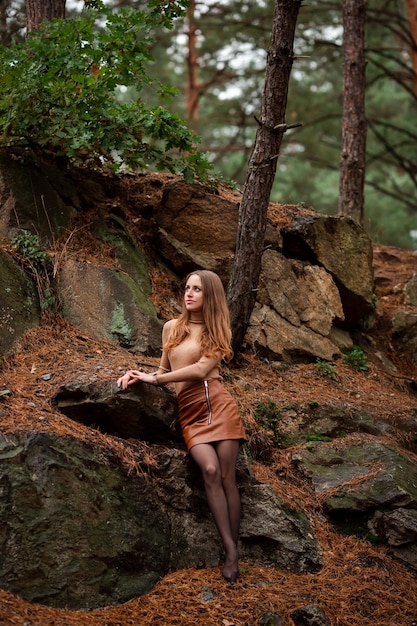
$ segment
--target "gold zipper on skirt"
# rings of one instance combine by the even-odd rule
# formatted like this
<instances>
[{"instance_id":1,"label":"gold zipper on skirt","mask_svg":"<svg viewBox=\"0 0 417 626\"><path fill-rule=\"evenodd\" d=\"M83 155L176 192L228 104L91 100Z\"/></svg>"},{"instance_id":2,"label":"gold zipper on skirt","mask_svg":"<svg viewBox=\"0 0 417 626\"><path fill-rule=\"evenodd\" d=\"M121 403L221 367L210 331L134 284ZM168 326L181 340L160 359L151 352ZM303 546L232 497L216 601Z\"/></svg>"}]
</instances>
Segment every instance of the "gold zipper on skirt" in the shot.
<instances>
[{"instance_id":1,"label":"gold zipper on skirt","mask_svg":"<svg viewBox=\"0 0 417 626\"><path fill-rule=\"evenodd\" d=\"M212 411L209 394L208 382L207 380L203 380L203 382L205 389L205 393L208 409L209 416L208 417L208 424L211 424L212 420Z\"/></svg>"}]
</instances>

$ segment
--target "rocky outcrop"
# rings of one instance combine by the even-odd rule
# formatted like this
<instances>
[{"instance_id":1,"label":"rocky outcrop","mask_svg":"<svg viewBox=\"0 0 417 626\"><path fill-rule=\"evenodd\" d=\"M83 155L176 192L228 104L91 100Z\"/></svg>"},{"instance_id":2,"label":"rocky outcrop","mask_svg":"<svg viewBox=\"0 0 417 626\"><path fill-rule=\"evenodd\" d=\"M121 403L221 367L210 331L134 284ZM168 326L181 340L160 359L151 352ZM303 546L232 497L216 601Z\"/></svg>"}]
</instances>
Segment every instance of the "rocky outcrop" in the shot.
<instances>
[{"instance_id":1,"label":"rocky outcrop","mask_svg":"<svg viewBox=\"0 0 417 626\"><path fill-rule=\"evenodd\" d=\"M3 152L0 156L0 235L11 238L23 230L37 234L44 243L50 245L70 226L70 221L77 209L81 209L81 201L75 187L67 176L63 174L55 167L41 160L35 159L30 151L18 150L8 153Z\"/></svg>"},{"instance_id":2,"label":"rocky outcrop","mask_svg":"<svg viewBox=\"0 0 417 626\"><path fill-rule=\"evenodd\" d=\"M366 527L379 540L387 543L395 556L414 568L417 566L417 463L411 458L397 449L378 441L366 440L358 443L310 443L304 450L293 455L292 462L303 475L309 479L316 492L321 494L325 510L329 516L337 525L349 527L350 531L361 535L366 534Z\"/></svg>"},{"instance_id":3,"label":"rocky outcrop","mask_svg":"<svg viewBox=\"0 0 417 626\"><path fill-rule=\"evenodd\" d=\"M291 361L300 359L319 358L331 360L341 352L330 336L334 324L344 319L343 309L338 290L330 274L320 267L311 265L305 262L287 259L279 252L272 250L266 250L263 256L259 290L257 296L257 304L253 313L248 334L249 339L261 353L272 359L287 360Z\"/></svg>"},{"instance_id":4,"label":"rocky outcrop","mask_svg":"<svg viewBox=\"0 0 417 626\"><path fill-rule=\"evenodd\" d=\"M172 448L154 452L153 473L149 473L145 462L137 452L138 471L130 472L104 448L85 444L77 439L46 434L29 434L16 437L0 438L0 479L2 494L0 512L0 586L28 600L47 605L74 608L89 608L120 603L149 591L158 579L175 569L190 567L205 567L221 565L223 558L221 545L208 507L201 476L185 450ZM240 550L242 557L299 572L319 570L322 562L321 548L307 519L302 512L285 505L270 488L255 481L242 456L238 475L242 496L242 530Z\"/></svg>"},{"instance_id":5,"label":"rocky outcrop","mask_svg":"<svg viewBox=\"0 0 417 626\"><path fill-rule=\"evenodd\" d=\"M221 196L217 189L171 177L159 182L157 200L151 206L146 193L140 206L115 185L111 198L106 195L109 185L108 180L75 178L19 152L7 161L0 160L0 177L3 182L3 203L0 207L0 231L9 238L23 229L38 233L47 247L70 226L73 215L81 216L84 207L101 207L92 212L93 219L82 227L89 239L89 245L111 245L113 262L102 267L99 254L96 261L78 259L75 252L61 254L54 270L55 301L61 303L62 313L69 323L96 338L114 341L138 354L158 355L162 323L151 301L150 267L156 263L169 268L180 278L197 267L217 271L226 286L230 274L237 232L240 195L236 192L234 201ZM301 210L292 212L293 216L285 228L276 226L272 220L268 223L258 296L247 339L266 358L292 361L335 358L350 341L348 332L371 313L373 288L371 244L365 233L349 219L304 215ZM132 210L140 216L129 227L124 206L125 201L132 203ZM147 249L152 248L152 262L141 245L140 227L147 229ZM21 183L29 175L30 180L37 180L30 198Z\"/></svg>"},{"instance_id":6,"label":"rocky outcrop","mask_svg":"<svg viewBox=\"0 0 417 626\"><path fill-rule=\"evenodd\" d=\"M38 325L40 320L40 309L39 298L34 283L24 271L19 267L10 254L0 250L0 355L5 354L13 349L19 339L27 329Z\"/></svg>"},{"instance_id":7,"label":"rocky outcrop","mask_svg":"<svg viewBox=\"0 0 417 626\"><path fill-rule=\"evenodd\" d=\"M115 382L90 383L74 381L61 387L52 400L55 407L63 414L73 420L88 426L92 426L104 433L114 435L126 439L132 438L154 444L172 444L184 446L182 438L176 426L177 414L177 402L174 394L164 387L159 387L138 384L124 391L119 390Z\"/></svg>"},{"instance_id":8,"label":"rocky outcrop","mask_svg":"<svg viewBox=\"0 0 417 626\"><path fill-rule=\"evenodd\" d=\"M138 282L125 272L67 259L60 269L59 278L63 315L72 325L100 339L112 340L136 353L155 355L160 352L162 322L157 318L156 311L148 295Z\"/></svg>"},{"instance_id":9,"label":"rocky outcrop","mask_svg":"<svg viewBox=\"0 0 417 626\"><path fill-rule=\"evenodd\" d=\"M196 183L191 185L179 180L165 186L161 204L156 216L158 226L157 245L159 252L166 263L180 276L184 276L194 269L199 268L209 269L218 273L226 284L230 273L235 246L238 221L238 201L233 203L221 197L215 188L208 188Z\"/></svg>"},{"instance_id":10,"label":"rocky outcrop","mask_svg":"<svg viewBox=\"0 0 417 626\"><path fill-rule=\"evenodd\" d=\"M297 216L289 226L283 229L283 252L285 256L307 261L325 268L332 276L339 291L340 297L343 304L344 316L343 324L347 329L354 327L373 313L373 294L374 288L372 258L372 245L363 228L350 218L341 218L319 215L313 216Z\"/></svg>"},{"instance_id":11,"label":"rocky outcrop","mask_svg":"<svg viewBox=\"0 0 417 626\"><path fill-rule=\"evenodd\" d=\"M170 559L169 542L169 521L165 511L144 474L129 476L118 460L110 456L100 449L89 446L76 439L52 436L45 434L28 434L17 437L0 438L0 475L1 479L0 536L0 586L24 598L42 604L74 608L87 608L126 601L133 596L145 593L168 571Z\"/></svg>"}]
</instances>

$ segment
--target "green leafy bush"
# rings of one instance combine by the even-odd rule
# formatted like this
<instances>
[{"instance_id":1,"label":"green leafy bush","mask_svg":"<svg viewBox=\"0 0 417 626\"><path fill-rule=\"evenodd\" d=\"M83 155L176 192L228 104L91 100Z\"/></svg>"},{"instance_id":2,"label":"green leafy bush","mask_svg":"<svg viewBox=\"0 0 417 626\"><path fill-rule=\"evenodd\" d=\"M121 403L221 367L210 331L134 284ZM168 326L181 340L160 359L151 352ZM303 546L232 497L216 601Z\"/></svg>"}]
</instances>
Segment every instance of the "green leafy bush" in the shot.
<instances>
[{"instance_id":1,"label":"green leafy bush","mask_svg":"<svg viewBox=\"0 0 417 626\"><path fill-rule=\"evenodd\" d=\"M343 350L343 362L347 364L355 370L358 371L368 371L369 367L366 356L362 349L359 346L355 345L350 348Z\"/></svg>"},{"instance_id":2,"label":"green leafy bush","mask_svg":"<svg viewBox=\"0 0 417 626\"><path fill-rule=\"evenodd\" d=\"M13 238L11 242L15 247L18 253L22 255L26 259L33 265L34 269L38 271L46 268L50 259L46 251L42 247L39 241L39 237L35 234L33 234L28 231L22 231L20 234Z\"/></svg>"},{"instance_id":3,"label":"green leafy bush","mask_svg":"<svg viewBox=\"0 0 417 626\"><path fill-rule=\"evenodd\" d=\"M275 402L271 401L270 402L258 404L254 412L254 417L257 423L264 428L272 433L274 442L279 445L279 438L280 440L278 429L278 421L280 417L280 411Z\"/></svg>"},{"instance_id":4,"label":"green leafy bush","mask_svg":"<svg viewBox=\"0 0 417 626\"><path fill-rule=\"evenodd\" d=\"M333 380L339 380L339 378L335 368L334 364L328 361L320 359L318 359L314 365L315 369L318 371L321 376L330 378Z\"/></svg>"},{"instance_id":5,"label":"green leafy bush","mask_svg":"<svg viewBox=\"0 0 417 626\"><path fill-rule=\"evenodd\" d=\"M77 18L44 22L39 30L33 31L23 44L13 43L10 48L0 47L0 72L2 77L0 89L0 146L27 146L46 155L65 157L75 165L117 171L121 168L166 170L183 174L187 181L196 175L203 178L210 167L206 159L196 148L197 138L178 115L170 112L160 104L150 108L140 96L144 85L152 87L158 94L161 102L174 96L174 90L150 76L146 69L153 61L150 51L152 41L151 30L160 27L172 27L172 20L184 12L185 0L154 0L148 3L146 11L124 8L114 12L95 1ZM135 94L129 101L122 98L123 91Z\"/></svg>"},{"instance_id":6,"label":"green leafy bush","mask_svg":"<svg viewBox=\"0 0 417 626\"><path fill-rule=\"evenodd\" d=\"M57 303L54 291L52 287L51 275L53 272L52 261L49 255L43 248L37 235L24 230L20 234L13 238L11 242L21 257L26 270L32 275L36 282L41 309L43 311L52 310Z\"/></svg>"}]
</instances>

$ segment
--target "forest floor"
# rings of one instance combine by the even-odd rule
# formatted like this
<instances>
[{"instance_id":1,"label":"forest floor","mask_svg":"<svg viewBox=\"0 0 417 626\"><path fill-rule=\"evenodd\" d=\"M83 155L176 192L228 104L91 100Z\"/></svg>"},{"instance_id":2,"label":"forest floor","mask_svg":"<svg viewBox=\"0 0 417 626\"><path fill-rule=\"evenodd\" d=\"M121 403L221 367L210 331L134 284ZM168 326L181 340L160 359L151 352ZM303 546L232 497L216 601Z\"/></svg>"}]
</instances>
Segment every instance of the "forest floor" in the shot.
<instances>
[{"instance_id":1,"label":"forest floor","mask_svg":"<svg viewBox=\"0 0 417 626\"><path fill-rule=\"evenodd\" d=\"M317 573L295 574L245 561L240 564L241 576L236 585L229 585L222 579L220 567L205 569L189 569L169 573L147 594L120 605L89 611L74 611L50 608L25 601L0 589L0 624L26 626L129 626L164 625L255 626L264 623L292 626L291 613L298 608L311 604L321 606L333 626L417 626L417 574L389 556L386 547L373 545L366 540L338 533L322 514L320 498L292 472L288 450L276 449L268 464L256 463L254 469L256 477L272 486L283 499L299 502L306 512L323 548L323 568ZM248 351L237 364L230 367L229 387L237 400L249 433L256 437L254 410L258 404L273 401L278 407L311 402L355 405L372 415L385 417L394 424L399 419L417 415L417 367L409 355L395 352L388 341L388 329L393 313L404 304L400 289L417 270L416 253L375 245L374 261L378 300L376 321L363 340L369 344L369 372L357 372L341 361L337 363L338 380L321 375L313 363L293 365L271 375L271 366ZM116 346L94 340L59 320L54 320L26 333L14 355L5 358L0 375L0 391L10 392L0 396L1 434L34 431L45 431L78 437L122 453L119 440L76 423L57 413L50 401L59 387L83 374L100 379L114 379L128 367L132 367L132 354ZM397 367L391 370L379 357L383 354ZM278 615L282 621L266 621L268 614ZM130 463L127 447L123 445L124 459ZM144 365L154 366L154 359L145 359Z\"/></svg>"}]
</instances>

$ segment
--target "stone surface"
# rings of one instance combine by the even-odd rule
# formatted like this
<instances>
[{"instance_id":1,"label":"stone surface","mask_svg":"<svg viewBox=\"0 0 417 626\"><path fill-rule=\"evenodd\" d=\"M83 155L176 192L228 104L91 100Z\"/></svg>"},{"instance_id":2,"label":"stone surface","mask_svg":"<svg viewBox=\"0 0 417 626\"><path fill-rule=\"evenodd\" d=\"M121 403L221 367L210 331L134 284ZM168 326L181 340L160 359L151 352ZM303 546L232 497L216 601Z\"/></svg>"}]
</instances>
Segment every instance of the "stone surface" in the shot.
<instances>
[{"instance_id":1,"label":"stone surface","mask_svg":"<svg viewBox=\"0 0 417 626\"><path fill-rule=\"evenodd\" d=\"M69 437L61 438L46 434L0 438L0 474L1 494L0 519L0 586L28 600L42 604L79 609L120 603L149 591L159 578L167 573L170 559L168 519L145 475L128 474L117 459L112 458L102 449L92 447Z\"/></svg>"},{"instance_id":2,"label":"stone surface","mask_svg":"<svg viewBox=\"0 0 417 626\"><path fill-rule=\"evenodd\" d=\"M291 617L293 621L295 626L331 626L330 622L327 617L324 611L319 607L313 604L311 604L304 607L297 609L291 613Z\"/></svg>"},{"instance_id":3,"label":"stone surface","mask_svg":"<svg viewBox=\"0 0 417 626\"><path fill-rule=\"evenodd\" d=\"M160 353L162 323L157 317L156 310L139 283L124 272L81 262L68 258L61 266L59 274L60 291L62 295L64 317L72 325L89 333L94 337L114 341L136 353L155 355Z\"/></svg>"},{"instance_id":4,"label":"stone surface","mask_svg":"<svg viewBox=\"0 0 417 626\"><path fill-rule=\"evenodd\" d=\"M214 193L214 190L196 183L191 185L180 180L165 187L161 205L157 215L159 230L157 243L159 251L164 259L180 276L184 276L194 269L203 268L217 272L226 283L229 275L235 247L238 218L238 204L225 199Z\"/></svg>"},{"instance_id":5,"label":"stone surface","mask_svg":"<svg viewBox=\"0 0 417 626\"><path fill-rule=\"evenodd\" d=\"M40 309L39 298L34 284L27 275L14 260L10 254L0 250L0 356L10 352L24 332L30 328L39 324L40 318Z\"/></svg>"},{"instance_id":6,"label":"stone surface","mask_svg":"<svg viewBox=\"0 0 417 626\"><path fill-rule=\"evenodd\" d=\"M97 428L103 433L115 435L124 438L134 438L155 444L160 443L174 442L179 446L182 442L182 438L177 427L177 403L175 395L163 387L140 384L135 385L126 390L120 390L114 381L91 383L87 383L74 381L60 388L52 400L57 409L71 419L80 423Z\"/></svg>"},{"instance_id":7,"label":"stone surface","mask_svg":"<svg viewBox=\"0 0 417 626\"><path fill-rule=\"evenodd\" d=\"M40 236L41 241L50 245L69 227L70 221L75 212L76 207L80 207L81 203L75 188L66 176L56 168L32 157L30 153L23 150L17 150L8 154L4 153L0 154L0 234L7 237L12 238L23 229Z\"/></svg>"},{"instance_id":8,"label":"stone surface","mask_svg":"<svg viewBox=\"0 0 417 626\"><path fill-rule=\"evenodd\" d=\"M283 229L283 254L287 257L300 259L325 268L332 276L338 288L343 305L344 315L344 327L348 329L354 327L373 313L373 293L374 283L372 261L372 244L364 229L351 219L320 215L314 216L308 215L293 219L290 225Z\"/></svg>"},{"instance_id":9,"label":"stone surface","mask_svg":"<svg viewBox=\"0 0 417 626\"><path fill-rule=\"evenodd\" d=\"M271 307L256 305L252 314L247 335L248 343L253 343L260 354L271 360L282 360L292 362L310 361L319 358L330 361L341 353L339 348L328 338L316 333L304 325L295 326L279 315Z\"/></svg>"}]
</instances>

